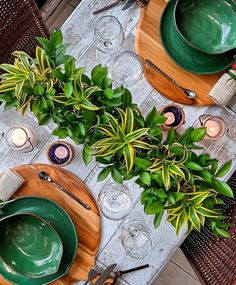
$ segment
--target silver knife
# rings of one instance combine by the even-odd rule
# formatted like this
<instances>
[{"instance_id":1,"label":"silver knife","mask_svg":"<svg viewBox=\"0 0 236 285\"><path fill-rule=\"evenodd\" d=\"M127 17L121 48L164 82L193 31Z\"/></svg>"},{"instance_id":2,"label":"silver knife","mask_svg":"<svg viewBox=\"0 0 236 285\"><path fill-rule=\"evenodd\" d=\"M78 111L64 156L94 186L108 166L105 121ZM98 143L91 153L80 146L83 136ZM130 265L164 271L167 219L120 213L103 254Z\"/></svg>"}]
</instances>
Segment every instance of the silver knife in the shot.
<instances>
[{"instance_id":1,"label":"silver knife","mask_svg":"<svg viewBox=\"0 0 236 285\"><path fill-rule=\"evenodd\" d=\"M113 271L117 265L118 264L113 264L109 266L102 272L102 273L95 283L94 285L103 285L105 281L109 278L110 275Z\"/></svg>"},{"instance_id":2,"label":"silver knife","mask_svg":"<svg viewBox=\"0 0 236 285\"><path fill-rule=\"evenodd\" d=\"M128 0L124 7L122 9L123 11L127 9L132 6L135 2L135 0Z\"/></svg>"}]
</instances>

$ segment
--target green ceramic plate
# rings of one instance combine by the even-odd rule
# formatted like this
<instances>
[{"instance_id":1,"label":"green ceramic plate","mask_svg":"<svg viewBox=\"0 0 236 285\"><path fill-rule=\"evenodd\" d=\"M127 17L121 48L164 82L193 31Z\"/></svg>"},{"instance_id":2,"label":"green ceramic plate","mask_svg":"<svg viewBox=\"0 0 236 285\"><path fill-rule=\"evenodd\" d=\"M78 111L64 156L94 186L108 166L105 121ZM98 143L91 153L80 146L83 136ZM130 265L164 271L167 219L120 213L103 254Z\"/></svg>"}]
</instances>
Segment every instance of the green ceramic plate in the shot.
<instances>
[{"instance_id":1,"label":"green ceramic plate","mask_svg":"<svg viewBox=\"0 0 236 285\"><path fill-rule=\"evenodd\" d=\"M0 262L0 275L4 278L16 285L41 285L48 284L60 278L66 274L69 270L72 264L77 253L78 247L78 241L76 231L73 223L71 219L64 209L54 202L50 200L39 197L23 197L17 199L11 203L6 205L1 209L4 213L5 216L14 214L19 213L30 212L39 216L46 220L46 221L52 225L59 235L62 241L63 245L63 254L59 268L57 272L51 275L44 277L36 278L29 278L25 276L19 274L15 272L6 271L2 262Z\"/></svg>"},{"instance_id":2,"label":"green ceramic plate","mask_svg":"<svg viewBox=\"0 0 236 285\"><path fill-rule=\"evenodd\" d=\"M206 53L213 54L219 54L236 48L236 2L232 0L178 0L175 9L175 17L176 27L187 43L200 50Z\"/></svg>"},{"instance_id":3,"label":"green ceramic plate","mask_svg":"<svg viewBox=\"0 0 236 285\"><path fill-rule=\"evenodd\" d=\"M14 214L0 219L0 258L6 267L6 270L12 270L28 277L37 278L49 275L57 272L62 257L63 247L61 240L59 236L52 226L39 216L28 213L24 213L20 214Z\"/></svg>"},{"instance_id":4,"label":"green ceramic plate","mask_svg":"<svg viewBox=\"0 0 236 285\"><path fill-rule=\"evenodd\" d=\"M160 29L163 45L166 51L175 63L181 67L193 73L202 74L211 74L219 72L229 67L234 61L234 51L231 51L224 54L216 55L209 55L193 48L186 43L186 42L178 32L176 28L173 14L177 0L170 0L167 5L163 13L161 21L161 27Z\"/></svg>"}]
</instances>

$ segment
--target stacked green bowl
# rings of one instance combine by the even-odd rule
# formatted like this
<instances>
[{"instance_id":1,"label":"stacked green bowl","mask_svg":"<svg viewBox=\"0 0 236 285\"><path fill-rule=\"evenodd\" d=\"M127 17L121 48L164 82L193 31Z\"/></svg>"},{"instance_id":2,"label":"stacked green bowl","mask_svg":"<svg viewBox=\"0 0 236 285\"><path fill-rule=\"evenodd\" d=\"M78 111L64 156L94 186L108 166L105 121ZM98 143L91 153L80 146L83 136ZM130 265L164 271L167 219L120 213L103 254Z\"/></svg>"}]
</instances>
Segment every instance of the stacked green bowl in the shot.
<instances>
[{"instance_id":1,"label":"stacked green bowl","mask_svg":"<svg viewBox=\"0 0 236 285\"><path fill-rule=\"evenodd\" d=\"M166 51L175 63L184 69L193 73L200 74L213 74L225 70L235 62L236 48L236 2L233 0L169 0L169 1L162 15L160 31L163 45Z\"/></svg>"},{"instance_id":2,"label":"stacked green bowl","mask_svg":"<svg viewBox=\"0 0 236 285\"><path fill-rule=\"evenodd\" d=\"M78 240L75 227L71 219L64 209L53 201L39 197L23 197L14 200L1 208L0 219L0 276L14 284L21 285L41 285L48 284L64 276L70 269L78 250Z\"/></svg>"}]
</instances>

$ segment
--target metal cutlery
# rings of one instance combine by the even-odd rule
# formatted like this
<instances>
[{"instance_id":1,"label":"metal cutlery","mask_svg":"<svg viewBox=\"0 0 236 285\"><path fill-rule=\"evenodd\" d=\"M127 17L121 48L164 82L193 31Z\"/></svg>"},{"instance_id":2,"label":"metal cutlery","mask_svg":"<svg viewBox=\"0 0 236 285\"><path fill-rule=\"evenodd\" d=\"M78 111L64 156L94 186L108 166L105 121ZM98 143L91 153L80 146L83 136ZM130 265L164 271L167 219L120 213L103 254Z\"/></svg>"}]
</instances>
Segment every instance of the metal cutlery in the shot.
<instances>
[{"instance_id":1,"label":"metal cutlery","mask_svg":"<svg viewBox=\"0 0 236 285\"><path fill-rule=\"evenodd\" d=\"M128 0L124 7L122 9L123 11L126 10L132 6L135 2L135 0Z\"/></svg>"},{"instance_id":2,"label":"metal cutlery","mask_svg":"<svg viewBox=\"0 0 236 285\"><path fill-rule=\"evenodd\" d=\"M109 278L110 274L112 273L114 269L117 265L118 264L113 264L109 266L102 272L101 276L97 279L97 280L94 285L103 285L105 281Z\"/></svg>"},{"instance_id":3,"label":"metal cutlery","mask_svg":"<svg viewBox=\"0 0 236 285\"><path fill-rule=\"evenodd\" d=\"M91 269L88 274L88 278L86 282L83 284L86 285L95 278L102 272L102 268L100 266L96 265L92 268Z\"/></svg>"},{"instance_id":4,"label":"metal cutlery","mask_svg":"<svg viewBox=\"0 0 236 285\"><path fill-rule=\"evenodd\" d=\"M180 89L181 89L184 93L189 99L193 99L195 98L197 94L196 91L188 89L183 87L177 82L168 75L153 63L149 60L147 60L146 58L145 63L155 70L161 74L167 79L170 81Z\"/></svg>"},{"instance_id":5,"label":"metal cutlery","mask_svg":"<svg viewBox=\"0 0 236 285\"><path fill-rule=\"evenodd\" d=\"M78 198L67 190L57 182L52 179L49 174L43 171L39 173L39 178L43 180L47 181L51 183L59 189L69 196L78 203L86 209L89 210L91 210L91 207L83 201L82 200Z\"/></svg>"},{"instance_id":6,"label":"metal cutlery","mask_svg":"<svg viewBox=\"0 0 236 285\"><path fill-rule=\"evenodd\" d=\"M117 0L117 1L100 9L93 12L92 14L95 15L110 9L120 4L120 3L126 1L124 0Z\"/></svg>"}]
</instances>

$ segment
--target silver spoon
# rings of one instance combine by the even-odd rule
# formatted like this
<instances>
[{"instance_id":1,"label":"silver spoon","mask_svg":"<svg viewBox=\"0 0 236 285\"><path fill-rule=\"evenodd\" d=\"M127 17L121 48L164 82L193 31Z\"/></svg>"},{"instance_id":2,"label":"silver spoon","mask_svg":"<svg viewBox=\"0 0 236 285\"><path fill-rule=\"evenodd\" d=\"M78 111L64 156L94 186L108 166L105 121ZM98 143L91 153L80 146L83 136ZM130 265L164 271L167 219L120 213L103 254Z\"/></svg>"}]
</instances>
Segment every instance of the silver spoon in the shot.
<instances>
[{"instance_id":1,"label":"silver spoon","mask_svg":"<svg viewBox=\"0 0 236 285\"><path fill-rule=\"evenodd\" d=\"M69 196L77 202L86 209L89 210L91 210L91 207L83 201L71 193L58 183L53 180L48 173L47 173L43 171L39 173L39 178L46 181L50 182L59 189Z\"/></svg>"},{"instance_id":2,"label":"silver spoon","mask_svg":"<svg viewBox=\"0 0 236 285\"><path fill-rule=\"evenodd\" d=\"M196 91L188 89L183 87L177 82L168 75L158 67L149 60L147 60L146 58L145 63L155 70L161 74L167 79L170 81L185 93L189 99L194 99L196 96L197 95Z\"/></svg>"}]
</instances>

